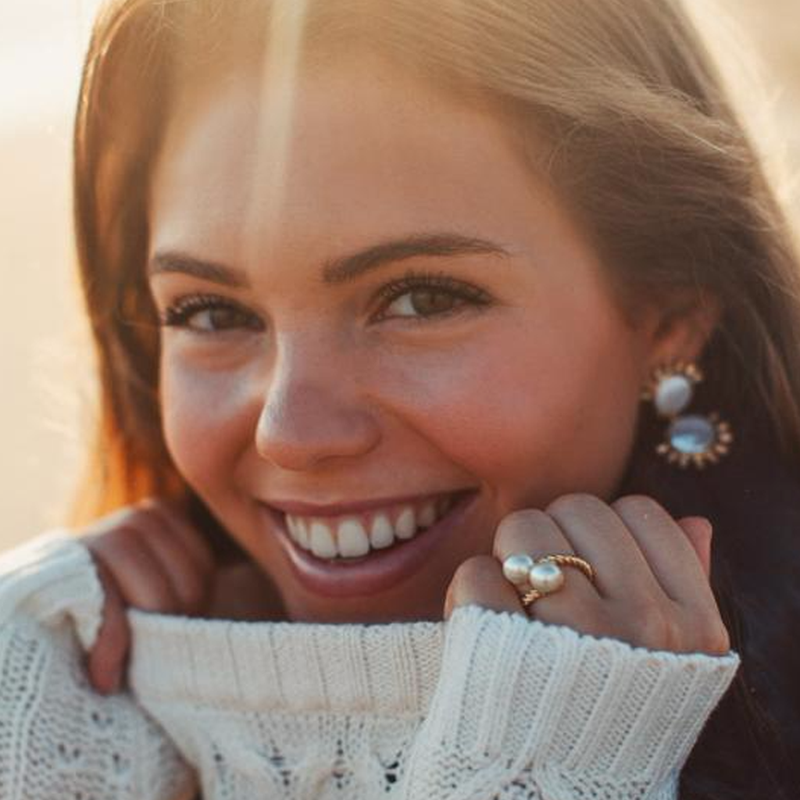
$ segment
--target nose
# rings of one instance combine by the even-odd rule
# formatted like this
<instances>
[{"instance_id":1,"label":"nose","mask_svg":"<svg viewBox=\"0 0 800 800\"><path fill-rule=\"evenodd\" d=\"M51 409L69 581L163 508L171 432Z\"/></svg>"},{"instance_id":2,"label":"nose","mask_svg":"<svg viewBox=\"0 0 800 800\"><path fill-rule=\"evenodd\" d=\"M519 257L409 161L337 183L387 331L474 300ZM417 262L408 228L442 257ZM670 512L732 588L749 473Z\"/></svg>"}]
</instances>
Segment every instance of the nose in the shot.
<instances>
[{"instance_id":1,"label":"nose","mask_svg":"<svg viewBox=\"0 0 800 800\"><path fill-rule=\"evenodd\" d=\"M257 424L255 438L256 449L261 457L286 470L305 471L319 466L322 462L333 459L363 456L375 447L380 437L378 422L356 385L344 372L331 369L331 362L319 371L310 366L321 361L315 359L304 366L285 363L274 371L267 387Z\"/></svg>"}]
</instances>

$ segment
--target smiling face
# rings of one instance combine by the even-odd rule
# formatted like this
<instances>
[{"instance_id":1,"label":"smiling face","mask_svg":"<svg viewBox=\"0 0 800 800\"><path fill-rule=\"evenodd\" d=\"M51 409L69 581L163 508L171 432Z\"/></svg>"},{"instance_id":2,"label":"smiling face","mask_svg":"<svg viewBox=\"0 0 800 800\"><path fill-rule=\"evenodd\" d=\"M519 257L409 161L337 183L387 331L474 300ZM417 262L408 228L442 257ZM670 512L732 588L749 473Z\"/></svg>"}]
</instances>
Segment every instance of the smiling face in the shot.
<instances>
[{"instance_id":1,"label":"smiling face","mask_svg":"<svg viewBox=\"0 0 800 800\"><path fill-rule=\"evenodd\" d=\"M656 359L651 326L631 327L617 308L596 255L553 193L526 167L507 125L485 107L461 102L376 60L331 63L323 73L301 72L295 85L286 150L260 99L264 87L244 73L185 94L174 114L155 170L150 203L152 292L162 318L161 397L165 439L179 471L279 589L288 619L327 621L441 619L446 587L458 565L472 555L490 552L496 525L512 509L544 506L560 495L577 490L612 497L632 447L640 386ZM317 553L317 557L286 535L289 528ZM470 491L450 512L451 494ZM337 541L347 554L331 561ZM373 549L357 560L371 534Z\"/></svg>"}]
</instances>

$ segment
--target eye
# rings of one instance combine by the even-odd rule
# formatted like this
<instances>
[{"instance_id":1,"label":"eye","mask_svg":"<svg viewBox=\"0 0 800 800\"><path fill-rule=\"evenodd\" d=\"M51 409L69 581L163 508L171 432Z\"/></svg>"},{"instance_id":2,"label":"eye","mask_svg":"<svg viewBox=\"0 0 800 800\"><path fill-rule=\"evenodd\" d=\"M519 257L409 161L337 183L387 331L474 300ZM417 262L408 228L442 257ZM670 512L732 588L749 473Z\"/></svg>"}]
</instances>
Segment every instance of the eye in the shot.
<instances>
[{"instance_id":1,"label":"eye","mask_svg":"<svg viewBox=\"0 0 800 800\"><path fill-rule=\"evenodd\" d=\"M190 295L181 298L168 307L161 316L161 324L165 327L184 328L194 332L205 334L241 329L254 330L263 330L263 324L260 318L237 303L226 298L214 295Z\"/></svg>"},{"instance_id":2,"label":"eye","mask_svg":"<svg viewBox=\"0 0 800 800\"><path fill-rule=\"evenodd\" d=\"M402 278L387 284L379 290L378 297L384 301L377 320L401 318L423 321L450 316L489 305L491 301L490 295L483 289L443 274L409 272Z\"/></svg>"}]
</instances>

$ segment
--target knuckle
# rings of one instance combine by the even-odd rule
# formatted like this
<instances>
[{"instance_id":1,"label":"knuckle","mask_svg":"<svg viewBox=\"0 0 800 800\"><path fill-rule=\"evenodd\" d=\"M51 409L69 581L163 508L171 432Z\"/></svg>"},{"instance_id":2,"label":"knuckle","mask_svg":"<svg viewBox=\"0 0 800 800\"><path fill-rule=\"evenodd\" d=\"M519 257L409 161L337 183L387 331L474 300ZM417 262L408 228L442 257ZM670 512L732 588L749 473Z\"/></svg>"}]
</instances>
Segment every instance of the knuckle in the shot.
<instances>
[{"instance_id":1,"label":"knuckle","mask_svg":"<svg viewBox=\"0 0 800 800\"><path fill-rule=\"evenodd\" d=\"M640 494L632 494L619 498L612 503L612 508L616 511L637 516L642 516L655 510L660 510L661 506L652 498L646 495Z\"/></svg>"},{"instance_id":2,"label":"knuckle","mask_svg":"<svg viewBox=\"0 0 800 800\"><path fill-rule=\"evenodd\" d=\"M107 567L110 571L114 572L114 566L128 557L140 547L140 537L135 529L128 527L120 527L91 539L87 542L87 546L92 554Z\"/></svg>"},{"instance_id":3,"label":"knuckle","mask_svg":"<svg viewBox=\"0 0 800 800\"><path fill-rule=\"evenodd\" d=\"M655 603L645 605L640 611L637 627L637 644L653 650L676 650L680 640L674 621Z\"/></svg>"},{"instance_id":4,"label":"knuckle","mask_svg":"<svg viewBox=\"0 0 800 800\"><path fill-rule=\"evenodd\" d=\"M139 594L135 599L134 605L142 610L156 613L161 612L173 612L178 610L174 594L166 580L162 576L154 577L146 587L141 587Z\"/></svg>"},{"instance_id":5,"label":"knuckle","mask_svg":"<svg viewBox=\"0 0 800 800\"><path fill-rule=\"evenodd\" d=\"M113 553L109 556L104 554L99 557L101 577L108 591L108 582L112 583L111 588L117 592L122 606L131 606L145 611L158 612L168 612L177 611L176 595L167 577L149 557L141 561L144 552L135 551L127 553Z\"/></svg>"},{"instance_id":6,"label":"knuckle","mask_svg":"<svg viewBox=\"0 0 800 800\"><path fill-rule=\"evenodd\" d=\"M91 523L85 530L85 537L94 540L102 540L109 536L120 537L139 536L152 530L162 527L164 523L163 517L159 512L155 501L144 501L135 505L122 507Z\"/></svg>"},{"instance_id":7,"label":"knuckle","mask_svg":"<svg viewBox=\"0 0 800 800\"><path fill-rule=\"evenodd\" d=\"M108 597L113 597L119 607L117 616L124 620L124 608L130 606L146 611L167 613L177 611L179 605L177 593L155 553L153 545L154 538L163 534L143 525L143 512L126 508L121 512L104 519L100 530L95 529L82 538L96 564L98 575Z\"/></svg>"},{"instance_id":8,"label":"knuckle","mask_svg":"<svg viewBox=\"0 0 800 800\"><path fill-rule=\"evenodd\" d=\"M595 609L589 608L584 610L582 617L581 631L586 634L598 637L617 637L618 624L600 609Z\"/></svg>"},{"instance_id":9,"label":"knuckle","mask_svg":"<svg viewBox=\"0 0 800 800\"><path fill-rule=\"evenodd\" d=\"M485 555L478 555L470 558L460 564L454 574L451 584L455 590L484 583L488 580L496 578L499 567L495 558Z\"/></svg>"},{"instance_id":10,"label":"knuckle","mask_svg":"<svg viewBox=\"0 0 800 800\"><path fill-rule=\"evenodd\" d=\"M131 523L121 526L108 533L104 539L107 543L115 545L121 549L126 550L137 547L141 543L142 531Z\"/></svg>"},{"instance_id":11,"label":"knuckle","mask_svg":"<svg viewBox=\"0 0 800 800\"><path fill-rule=\"evenodd\" d=\"M731 645L729 633L722 620L717 614L709 614L706 619L699 624L698 642L697 649L716 654L723 654L729 652Z\"/></svg>"},{"instance_id":12,"label":"knuckle","mask_svg":"<svg viewBox=\"0 0 800 800\"><path fill-rule=\"evenodd\" d=\"M541 510L535 509L524 509L514 511L503 517L497 527L496 535L501 538L515 531L535 528L546 516Z\"/></svg>"},{"instance_id":13,"label":"knuckle","mask_svg":"<svg viewBox=\"0 0 800 800\"><path fill-rule=\"evenodd\" d=\"M649 497L645 494L627 494L623 497L617 498L610 506L615 509L623 509L631 511L647 511L659 505L652 497Z\"/></svg>"},{"instance_id":14,"label":"knuckle","mask_svg":"<svg viewBox=\"0 0 800 800\"><path fill-rule=\"evenodd\" d=\"M110 531L119 527L123 527L134 523L143 516L143 511L138 507L134 505L128 505L117 509L92 523L91 527L95 528L101 532Z\"/></svg>"},{"instance_id":15,"label":"knuckle","mask_svg":"<svg viewBox=\"0 0 800 800\"><path fill-rule=\"evenodd\" d=\"M91 550L101 552L105 550L121 548L126 549L139 541L144 530L142 514L127 507L99 520L87 527L81 537Z\"/></svg>"},{"instance_id":16,"label":"knuckle","mask_svg":"<svg viewBox=\"0 0 800 800\"><path fill-rule=\"evenodd\" d=\"M158 528L151 531L147 538L151 551L167 579L174 587L174 593L180 604L192 610L203 604L206 594L206 585L211 572L180 545L174 532L165 528Z\"/></svg>"},{"instance_id":17,"label":"knuckle","mask_svg":"<svg viewBox=\"0 0 800 800\"><path fill-rule=\"evenodd\" d=\"M731 643L729 634L724 625L719 624L714 631L708 634L704 642L704 651L715 654L726 654L731 648Z\"/></svg>"},{"instance_id":18,"label":"knuckle","mask_svg":"<svg viewBox=\"0 0 800 800\"><path fill-rule=\"evenodd\" d=\"M595 509L598 505L602 505L603 501L593 495L586 493L571 493L562 495L554 500L548 505L546 510L548 514L555 517L566 514L581 513Z\"/></svg>"},{"instance_id":19,"label":"knuckle","mask_svg":"<svg viewBox=\"0 0 800 800\"><path fill-rule=\"evenodd\" d=\"M193 572L188 574L183 589L183 602L188 609L195 610L203 607L206 601L208 593L208 587L206 582L202 580L198 574Z\"/></svg>"}]
</instances>

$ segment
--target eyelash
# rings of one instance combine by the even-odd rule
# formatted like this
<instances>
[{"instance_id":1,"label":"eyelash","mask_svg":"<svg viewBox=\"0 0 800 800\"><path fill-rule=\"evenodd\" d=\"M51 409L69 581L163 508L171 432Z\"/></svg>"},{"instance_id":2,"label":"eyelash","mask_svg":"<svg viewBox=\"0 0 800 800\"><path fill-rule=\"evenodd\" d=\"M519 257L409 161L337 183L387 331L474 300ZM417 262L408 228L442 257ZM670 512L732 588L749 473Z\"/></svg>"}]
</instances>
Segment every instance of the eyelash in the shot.
<instances>
[{"instance_id":1,"label":"eyelash","mask_svg":"<svg viewBox=\"0 0 800 800\"><path fill-rule=\"evenodd\" d=\"M490 304L492 299L486 291L472 284L455 279L443 273L423 272L409 270L403 277L385 284L375 293L375 298L381 301L384 309L405 294L417 291L425 291L447 295L477 310ZM255 330L263 330L263 325L257 317L238 303L222 296L210 294L185 295L166 308L161 317L161 326L190 328L188 324L193 315L206 310L223 309L232 310L256 323L243 326ZM464 310L459 306L451 310L415 317L398 317L419 324L451 316ZM200 333L217 333L221 331L194 331ZM376 321L388 318L379 313Z\"/></svg>"},{"instance_id":2,"label":"eyelash","mask_svg":"<svg viewBox=\"0 0 800 800\"><path fill-rule=\"evenodd\" d=\"M243 317L251 319L255 323L244 326L254 330L262 330L263 326L260 320L243 306L223 296L211 294L196 294L182 297L166 308L161 316L160 323L165 327L189 328L189 322L192 316L202 311L222 309L236 312ZM199 330L195 329L196 333L218 333L218 330L210 331Z\"/></svg>"},{"instance_id":3,"label":"eyelash","mask_svg":"<svg viewBox=\"0 0 800 800\"><path fill-rule=\"evenodd\" d=\"M403 277L385 284L376 292L376 299L381 300L383 309L405 294L420 290L447 295L455 300L459 300L475 309L483 308L491 303L491 296L484 290L472 284L456 279L443 273L439 273L409 270ZM441 319L458 313L464 309L460 306L452 310L431 314L427 316L421 315L417 317L401 317L407 320L422 324L435 319ZM385 319L380 312L378 319Z\"/></svg>"}]
</instances>

